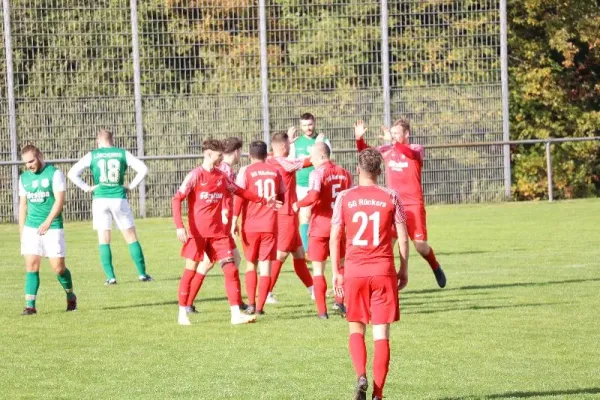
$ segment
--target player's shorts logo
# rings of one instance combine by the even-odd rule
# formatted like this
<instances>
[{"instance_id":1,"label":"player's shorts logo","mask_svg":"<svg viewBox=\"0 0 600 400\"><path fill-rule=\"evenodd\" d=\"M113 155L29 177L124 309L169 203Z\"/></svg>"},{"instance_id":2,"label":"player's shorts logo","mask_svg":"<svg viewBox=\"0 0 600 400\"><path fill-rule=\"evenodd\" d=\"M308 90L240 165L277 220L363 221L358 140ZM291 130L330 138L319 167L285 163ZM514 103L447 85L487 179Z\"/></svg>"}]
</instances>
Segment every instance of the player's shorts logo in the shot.
<instances>
[{"instance_id":1,"label":"player's shorts logo","mask_svg":"<svg viewBox=\"0 0 600 400\"><path fill-rule=\"evenodd\" d=\"M36 180L32 182L32 188L34 189L38 188L39 184L38 180Z\"/></svg>"},{"instance_id":2,"label":"player's shorts logo","mask_svg":"<svg viewBox=\"0 0 600 400\"><path fill-rule=\"evenodd\" d=\"M50 184L49 180L46 178L45 178L41 180L41 186L44 188L48 188Z\"/></svg>"}]
</instances>

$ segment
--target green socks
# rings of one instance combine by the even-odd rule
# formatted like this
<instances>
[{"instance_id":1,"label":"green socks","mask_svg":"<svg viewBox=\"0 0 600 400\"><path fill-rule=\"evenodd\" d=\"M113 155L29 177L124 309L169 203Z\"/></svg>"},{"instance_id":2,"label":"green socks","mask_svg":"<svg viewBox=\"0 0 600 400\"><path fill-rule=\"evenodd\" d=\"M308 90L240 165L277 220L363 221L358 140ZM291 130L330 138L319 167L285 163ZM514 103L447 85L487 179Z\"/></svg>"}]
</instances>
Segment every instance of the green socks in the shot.
<instances>
[{"instance_id":1,"label":"green socks","mask_svg":"<svg viewBox=\"0 0 600 400\"><path fill-rule=\"evenodd\" d=\"M35 308L35 303L38 290L40 285L39 272L27 272L25 282L25 290L26 308Z\"/></svg>"},{"instance_id":2,"label":"green socks","mask_svg":"<svg viewBox=\"0 0 600 400\"><path fill-rule=\"evenodd\" d=\"M73 285L70 271L67 267L65 270L62 275L57 275L57 278L67 295L67 299L71 299L74 295L73 290Z\"/></svg>"},{"instance_id":3,"label":"green socks","mask_svg":"<svg viewBox=\"0 0 600 400\"><path fill-rule=\"evenodd\" d=\"M110 244L100 244L99 246L100 258L103 269L108 279L116 279L114 272L114 268L112 262L112 254Z\"/></svg>"},{"instance_id":4,"label":"green socks","mask_svg":"<svg viewBox=\"0 0 600 400\"><path fill-rule=\"evenodd\" d=\"M308 249L308 238L309 224L300 224L300 234L302 243L305 251L309 250Z\"/></svg>"},{"instance_id":5,"label":"green socks","mask_svg":"<svg viewBox=\"0 0 600 400\"><path fill-rule=\"evenodd\" d=\"M144 257L141 246L138 241L128 244L128 247L131 257L135 264L139 276L146 276L146 270Z\"/></svg>"}]
</instances>

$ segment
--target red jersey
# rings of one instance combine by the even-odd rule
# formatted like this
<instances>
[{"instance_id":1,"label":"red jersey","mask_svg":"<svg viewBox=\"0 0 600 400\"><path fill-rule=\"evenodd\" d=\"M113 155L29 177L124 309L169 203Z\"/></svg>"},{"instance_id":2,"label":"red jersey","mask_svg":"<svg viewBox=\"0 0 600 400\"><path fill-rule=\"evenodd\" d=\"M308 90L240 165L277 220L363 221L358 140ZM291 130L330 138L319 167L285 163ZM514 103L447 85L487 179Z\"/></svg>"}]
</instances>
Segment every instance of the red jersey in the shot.
<instances>
[{"instance_id":1,"label":"red jersey","mask_svg":"<svg viewBox=\"0 0 600 400\"><path fill-rule=\"evenodd\" d=\"M424 155L424 151L423 146L415 144L407 145L397 143L393 145L384 145L376 148L383 156L386 167L386 173L387 185L398 192L404 205L424 205L424 200L422 186L422 170ZM362 139L357 141L357 147L360 152L368 147L365 141Z\"/></svg>"},{"instance_id":2,"label":"red jersey","mask_svg":"<svg viewBox=\"0 0 600 400\"><path fill-rule=\"evenodd\" d=\"M284 197L282 206L278 211L279 214L284 215L293 215L294 213L291 205L297 201L296 184L296 176L295 171L308 167L312 165L308 158L298 158L292 159L285 157L279 157L271 156L267 158L266 163L274 166L278 170L282 177L287 190Z\"/></svg>"},{"instance_id":3,"label":"red jersey","mask_svg":"<svg viewBox=\"0 0 600 400\"><path fill-rule=\"evenodd\" d=\"M226 193L222 203L222 214L226 214L227 220L228 221L226 225L228 231L230 231L231 226L231 222L233 214L233 196L230 192ZM236 179L236 175L231 165L225 162L221 162L216 168L223 172L233 183Z\"/></svg>"},{"instance_id":4,"label":"red jersey","mask_svg":"<svg viewBox=\"0 0 600 400\"><path fill-rule=\"evenodd\" d=\"M184 228L181 211L181 202L187 198L188 208L189 231L191 236L212 237L228 237L230 232L222 222L222 203L226 195L232 193L254 202L267 203L264 199L240 188L226 176L223 172L216 168L209 171L200 166L189 172L172 200L172 210L176 228Z\"/></svg>"},{"instance_id":5,"label":"red jersey","mask_svg":"<svg viewBox=\"0 0 600 400\"><path fill-rule=\"evenodd\" d=\"M265 162L256 162L240 169L236 182L239 187L246 189L260 197L268 198L276 196L282 198L286 190L282 177L277 168ZM247 233L251 232L270 233L277 233L277 211L273 208L253 203L248 203L236 198L234 202L234 216L239 216L242 212L242 231Z\"/></svg>"},{"instance_id":6,"label":"red jersey","mask_svg":"<svg viewBox=\"0 0 600 400\"><path fill-rule=\"evenodd\" d=\"M309 230L309 236L322 237L330 237L331 221L336 197L340 192L349 188L352 184L352 178L350 173L340 166L329 161L324 163L310 173L309 180L309 191L307 196L297 204L300 207L305 207L313 204Z\"/></svg>"},{"instance_id":7,"label":"red jersey","mask_svg":"<svg viewBox=\"0 0 600 400\"><path fill-rule=\"evenodd\" d=\"M346 248L344 268L344 275L348 277L360 277L384 275L395 275L392 228L396 224L404 223L406 219L404 208L396 191L392 189L376 186L358 186L340 193L336 201L331 224L341 226L342 234L345 228Z\"/></svg>"}]
</instances>

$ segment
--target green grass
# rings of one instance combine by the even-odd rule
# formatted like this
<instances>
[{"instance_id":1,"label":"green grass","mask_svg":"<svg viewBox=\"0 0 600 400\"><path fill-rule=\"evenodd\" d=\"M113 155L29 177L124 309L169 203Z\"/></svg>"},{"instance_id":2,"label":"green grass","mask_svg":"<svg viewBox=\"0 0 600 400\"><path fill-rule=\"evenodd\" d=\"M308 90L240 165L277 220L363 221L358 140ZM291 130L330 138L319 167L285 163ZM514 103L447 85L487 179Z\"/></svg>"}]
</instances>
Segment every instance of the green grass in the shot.
<instances>
[{"instance_id":1,"label":"green grass","mask_svg":"<svg viewBox=\"0 0 600 400\"><path fill-rule=\"evenodd\" d=\"M231 327L220 271L215 270L206 281L198 304L201 314L193 318L191 327L180 327L176 324L178 279L182 266L171 220L163 219L138 221L138 230L154 283L138 283L122 239L112 247L120 285L107 288L99 265L95 237L88 222L67 224L68 259L80 301L77 313L64 313L64 294L46 262L43 266L37 316L22 317L24 276L16 226L0 225L2 260L0 335L0 397L10 399L75 398L110 399L349 399L355 379L347 351L347 325L338 317L326 321L316 320L314 307L288 262L283 270L277 291L281 304L270 307L256 325ZM447 272L448 288L436 289L434 278L425 262L412 253L408 288L402 293L402 321L392 328L392 362L385 393L387 399L554 398L600 398L600 273L599 200L552 203L529 203L428 208L430 240Z\"/></svg>"}]
</instances>

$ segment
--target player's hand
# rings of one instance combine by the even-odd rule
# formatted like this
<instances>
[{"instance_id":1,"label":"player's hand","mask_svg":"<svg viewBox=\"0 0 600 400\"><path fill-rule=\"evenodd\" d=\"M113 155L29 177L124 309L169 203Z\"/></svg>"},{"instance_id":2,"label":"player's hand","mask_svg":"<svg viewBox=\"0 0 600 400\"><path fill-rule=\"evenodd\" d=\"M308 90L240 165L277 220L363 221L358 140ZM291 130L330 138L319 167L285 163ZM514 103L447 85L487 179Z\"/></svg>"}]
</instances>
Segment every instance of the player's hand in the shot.
<instances>
[{"instance_id":1,"label":"player's hand","mask_svg":"<svg viewBox=\"0 0 600 400\"><path fill-rule=\"evenodd\" d=\"M393 139L391 135L391 131L390 128L384 125L382 125L381 128L383 134L378 137L384 141L393 142Z\"/></svg>"},{"instance_id":2,"label":"player's hand","mask_svg":"<svg viewBox=\"0 0 600 400\"><path fill-rule=\"evenodd\" d=\"M319 133L316 138L315 141L317 143L323 143L325 140L325 135L323 133Z\"/></svg>"},{"instance_id":3,"label":"player's hand","mask_svg":"<svg viewBox=\"0 0 600 400\"><path fill-rule=\"evenodd\" d=\"M52 221L44 221L39 227L37 232L39 235L43 235L46 234L50 226Z\"/></svg>"},{"instance_id":4,"label":"player's hand","mask_svg":"<svg viewBox=\"0 0 600 400\"><path fill-rule=\"evenodd\" d=\"M293 126L289 128L287 134L288 134L288 138L291 144L292 143L297 139L297 131L296 127Z\"/></svg>"},{"instance_id":5,"label":"player's hand","mask_svg":"<svg viewBox=\"0 0 600 400\"><path fill-rule=\"evenodd\" d=\"M236 220L236 223L231 225L231 234L234 238L238 236L239 234L239 228Z\"/></svg>"},{"instance_id":6,"label":"player's hand","mask_svg":"<svg viewBox=\"0 0 600 400\"><path fill-rule=\"evenodd\" d=\"M406 269L401 268L398 274L398 289L399 291L405 288L408 282L408 274Z\"/></svg>"},{"instance_id":7,"label":"player's hand","mask_svg":"<svg viewBox=\"0 0 600 400\"><path fill-rule=\"evenodd\" d=\"M333 282L335 295L339 297L344 297L344 291L343 287L344 283L344 279L342 274L335 274L332 280Z\"/></svg>"},{"instance_id":8,"label":"player's hand","mask_svg":"<svg viewBox=\"0 0 600 400\"><path fill-rule=\"evenodd\" d=\"M299 209L299 208L296 202L292 204L292 208L295 213L298 213Z\"/></svg>"},{"instance_id":9,"label":"player's hand","mask_svg":"<svg viewBox=\"0 0 600 400\"><path fill-rule=\"evenodd\" d=\"M122 185L122 186L126 191L130 191L131 190L128 185Z\"/></svg>"},{"instance_id":10,"label":"player's hand","mask_svg":"<svg viewBox=\"0 0 600 400\"><path fill-rule=\"evenodd\" d=\"M228 210L222 210L222 223L225 225L227 225L228 221Z\"/></svg>"},{"instance_id":11,"label":"player's hand","mask_svg":"<svg viewBox=\"0 0 600 400\"><path fill-rule=\"evenodd\" d=\"M179 228L176 230L176 234L178 239L181 243L186 243L189 238L189 237L185 228Z\"/></svg>"},{"instance_id":12,"label":"player's hand","mask_svg":"<svg viewBox=\"0 0 600 400\"><path fill-rule=\"evenodd\" d=\"M367 128L363 120L357 120L354 126L354 129L355 139L358 140L362 139L366 132L367 132Z\"/></svg>"},{"instance_id":13,"label":"player's hand","mask_svg":"<svg viewBox=\"0 0 600 400\"><path fill-rule=\"evenodd\" d=\"M269 207L276 208L274 209L279 209L281 208L283 204L282 202L277 200L275 196L267 198L266 197L266 202L265 204Z\"/></svg>"},{"instance_id":14,"label":"player's hand","mask_svg":"<svg viewBox=\"0 0 600 400\"><path fill-rule=\"evenodd\" d=\"M95 192L93 191L98 188L98 185L96 185L89 187L90 188L86 191L90 193L91 193Z\"/></svg>"}]
</instances>

